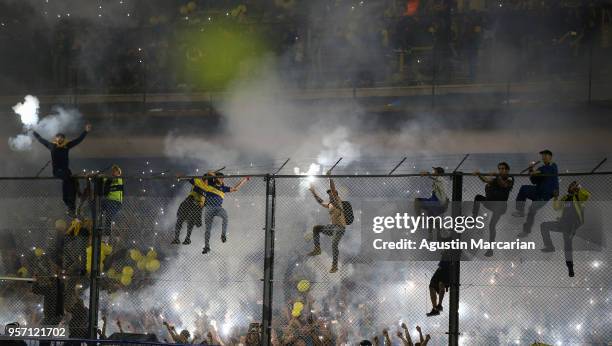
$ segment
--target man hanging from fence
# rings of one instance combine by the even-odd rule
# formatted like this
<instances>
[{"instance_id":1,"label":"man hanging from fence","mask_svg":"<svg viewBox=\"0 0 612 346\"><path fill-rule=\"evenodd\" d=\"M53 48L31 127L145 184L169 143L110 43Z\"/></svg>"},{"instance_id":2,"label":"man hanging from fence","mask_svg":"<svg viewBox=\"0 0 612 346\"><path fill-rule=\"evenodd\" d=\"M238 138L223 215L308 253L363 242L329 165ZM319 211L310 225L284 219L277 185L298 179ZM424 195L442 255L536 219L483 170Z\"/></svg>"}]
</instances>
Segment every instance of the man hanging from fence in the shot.
<instances>
[{"instance_id":1,"label":"man hanging from fence","mask_svg":"<svg viewBox=\"0 0 612 346\"><path fill-rule=\"evenodd\" d=\"M482 182L486 183L484 196L479 194L475 196L472 213L473 217L477 217L479 213L480 205L483 204L485 208L491 211L491 217L489 225L489 241L494 243L496 236L496 226L500 218L507 211L507 201L514 182L512 177L508 176L510 168L507 162L500 162L497 166L499 172L491 174L491 176L485 176L477 171L475 173ZM493 255L493 250L490 249L485 252L485 256L489 257Z\"/></svg>"},{"instance_id":2,"label":"man hanging from fence","mask_svg":"<svg viewBox=\"0 0 612 346\"><path fill-rule=\"evenodd\" d=\"M222 220L221 242L225 243L227 239L228 216L226 210L221 206L225 197L225 193L236 192L251 178L249 177L245 177L241 178L237 185L233 187L229 187L224 184L224 175L220 172L211 173L213 176L205 186L206 195L205 202L204 218L205 226L205 245L202 252L204 255L210 251L209 241L214 217L220 217Z\"/></svg>"},{"instance_id":3,"label":"man hanging from fence","mask_svg":"<svg viewBox=\"0 0 612 346\"><path fill-rule=\"evenodd\" d=\"M528 167L530 180L533 185L522 185L516 198L516 210L512 216L520 217L524 217L525 202L529 198L532 202L525 221L522 232L517 235L520 238L527 237L531 231L537 211L543 207L553 196L558 196L559 188L558 169L556 164L552 162L553 153L549 150L544 150L540 152L543 165L535 169L535 161Z\"/></svg>"},{"instance_id":4,"label":"man hanging from fence","mask_svg":"<svg viewBox=\"0 0 612 346\"><path fill-rule=\"evenodd\" d=\"M443 299L447 290L450 286L450 271L451 263L447 257L443 254L437 269L434 273L430 281L429 288L431 302L433 307L431 311L425 315L429 317L439 315L442 310L443 312Z\"/></svg>"},{"instance_id":5,"label":"man hanging from fence","mask_svg":"<svg viewBox=\"0 0 612 346\"><path fill-rule=\"evenodd\" d=\"M177 219L175 227L175 237L171 244L180 244L180 234L183 224L187 221L187 234L182 244L187 245L191 243L190 238L194 227L202 227L202 211L204 206L205 196L205 186L208 185L208 176L203 176L205 177L189 179L188 181L192 186L190 193L180 205L177 212Z\"/></svg>"},{"instance_id":6,"label":"man hanging from fence","mask_svg":"<svg viewBox=\"0 0 612 346\"><path fill-rule=\"evenodd\" d=\"M321 233L332 237L332 267L329 273L335 273L338 269L339 245L341 239L345 231L346 225L352 223L353 214L352 209L349 204L341 199L334 183L333 179L330 178L330 187L327 192L330 201L325 204L323 200L316 192L312 184L309 189L318 203L329 211L330 224L324 225L317 225L313 227L313 235L314 249L307 255L312 256L316 256L321 254L320 237Z\"/></svg>"},{"instance_id":7,"label":"man hanging from fence","mask_svg":"<svg viewBox=\"0 0 612 346\"><path fill-rule=\"evenodd\" d=\"M104 178L103 183L104 181L103 190L104 198L102 202L102 210L104 217L104 236L109 238L111 231L111 227L117 214L121 210L124 194L124 186L121 168L117 165L113 165L111 169L111 178Z\"/></svg>"},{"instance_id":8,"label":"man hanging from fence","mask_svg":"<svg viewBox=\"0 0 612 346\"><path fill-rule=\"evenodd\" d=\"M562 233L563 238L566 264L568 268L568 273L569 277L574 277L573 260L573 248L572 246L573 238L578 228L582 226L584 222L584 205L590 196L590 192L580 186L575 180L569 185L567 194L560 199L555 196L553 202L553 209L562 211L560 218L556 221L543 222L541 225L541 231L544 247L540 250L543 252L554 252L555 248L551 239L550 232L556 232Z\"/></svg>"},{"instance_id":9,"label":"man hanging from fence","mask_svg":"<svg viewBox=\"0 0 612 346\"><path fill-rule=\"evenodd\" d=\"M35 138L42 144L50 150L52 163L53 176L62 180L62 184L63 200L67 208L67 212L70 217L76 218L76 198L78 187L78 181L72 177L72 173L69 168L69 151L81 142L91 130L91 125L87 124L83 133L78 137L71 141L66 141L66 136L62 133L56 134L52 142L45 140L35 131L33 133Z\"/></svg>"}]
</instances>

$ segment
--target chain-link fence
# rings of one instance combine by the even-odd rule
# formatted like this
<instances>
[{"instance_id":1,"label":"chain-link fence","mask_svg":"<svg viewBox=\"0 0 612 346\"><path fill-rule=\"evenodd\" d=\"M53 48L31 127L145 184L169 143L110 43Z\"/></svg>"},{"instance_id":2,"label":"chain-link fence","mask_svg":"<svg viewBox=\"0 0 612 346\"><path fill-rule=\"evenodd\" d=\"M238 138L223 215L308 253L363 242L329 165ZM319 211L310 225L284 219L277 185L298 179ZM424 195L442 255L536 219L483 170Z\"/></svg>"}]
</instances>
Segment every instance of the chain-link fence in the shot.
<instances>
[{"instance_id":1,"label":"chain-link fence","mask_svg":"<svg viewBox=\"0 0 612 346\"><path fill-rule=\"evenodd\" d=\"M385 215L384 207L392 200L400 209L412 211L414 198L429 198L432 194L432 177L412 174L392 176L375 175L335 176L335 189L342 200L350 202L354 221L343 230L328 227L335 217L314 198L309 186L327 203L330 186L326 177L300 176L254 176L236 192L226 192L223 204L228 222L225 242L221 239L223 224L219 216L211 223L210 252L203 253L208 206L187 214L179 228L178 244L174 244L176 224L192 188L187 178L145 177L125 177L122 204L115 215L96 193L96 178L79 178L78 223L65 212L60 181L53 179L0 179L2 272L0 315L2 324L17 322L20 327L58 327L66 333L57 337L90 338L97 328L99 338L127 338L130 334L142 341L215 343L256 345L265 342L268 335L273 344L309 345L356 344L361 340L377 338L383 345L385 328L393 344L399 344L398 331L405 337L404 322L413 340L419 340L415 325L431 336L430 344L447 344L453 337L449 317L454 311L446 294L440 315L431 317L430 281L438 265L437 261L384 260L362 251L363 233L371 208ZM612 174L560 176L561 196L575 179L592 194L585 212L585 226L596 219L601 223L601 239L588 238L579 230L574 242L576 277L568 278L561 237L552 236L558 252L541 259L495 257L462 262L460 286L449 295L458 295L460 344L528 344L537 341L553 344L599 344L612 341L609 264L605 234L612 186ZM447 174L439 178L447 198L456 200L458 186L463 201L474 201L476 194L484 194L485 184L472 175ZM499 241L513 241L525 219L511 216L520 186L529 183L527 176L515 176L507 209L496 227ZM540 224L557 218L550 202L537 212L531 237L540 248ZM92 258L100 258L99 276L90 277ZM189 244L184 244L190 220L195 224ZM227 176L224 184L234 187L241 178ZM464 203L463 215L471 214L471 202ZM485 207L481 208L487 224L490 218ZM89 314L90 303L98 313ZM94 287L94 297L90 297L90 287ZM444 211L452 215L454 207Z\"/></svg>"}]
</instances>

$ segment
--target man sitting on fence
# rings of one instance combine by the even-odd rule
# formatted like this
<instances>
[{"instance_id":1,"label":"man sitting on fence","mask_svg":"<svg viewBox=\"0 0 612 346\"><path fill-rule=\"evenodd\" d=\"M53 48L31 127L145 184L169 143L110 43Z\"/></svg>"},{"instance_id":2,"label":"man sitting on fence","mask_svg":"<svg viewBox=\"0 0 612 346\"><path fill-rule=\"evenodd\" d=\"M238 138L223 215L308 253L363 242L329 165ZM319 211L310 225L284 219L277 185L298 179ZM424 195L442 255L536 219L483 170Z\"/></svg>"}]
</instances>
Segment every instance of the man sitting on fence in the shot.
<instances>
[{"instance_id":1,"label":"man sitting on fence","mask_svg":"<svg viewBox=\"0 0 612 346\"><path fill-rule=\"evenodd\" d=\"M512 215L518 217L524 217L525 199L530 199L532 203L529 209L526 220L523 226L523 231L517 235L520 238L527 237L531 231L537 211L543 207L553 196L558 196L559 186L558 173L558 169L556 164L552 162L552 152L549 150L544 150L540 152L542 159L543 165L536 170L534 167L536 163L532 163L529 167L530 181L535 185L522 185L516 198L516 210Z\"/></svg>"},{"instance_id":2,"label":"man sitting on fence","mask_svg":"<svg viewBox=\"0 0 612 346\"><path fill-rule=\"evenodd\" d=\"M339 243L344 233L347 222L345 218L345 214L342 201L335 186L333 179L330 178L330 188L327 192L329 197L329 202L325 204L323 200L316 192L312 184L309 189L318 203L325 208L329 210L329 214L331 223L326 225L317 225L313 227L313 235L314 249L307 255L312 256L316 256L321 254L320 241L320 234L322 233L331 237L332 237L332 257L333 255L332 267L329 273L335 273L338 269Z\"/></svg>"},{"instance_id":3,"label":"man sitting on fence","mask_svg":"<svg viewBox=\"0 0 612 346\"><path fill-rule=\"evenodd\" d=\"M584 203L590 198L590 192L583 188L574 180L568 187L568 193L560 199L554 196L553 206L555 210L561 210L561 216L558 221L552 221L541 223L541 232L544 244L543 252L554 252L555 248L550 237L550 232L558 232L563 234L564 249L566 262L568 269L568 276L574 277L573 262L573 251L572 244L573 238L577 230L584 222Z\"/></svg>"},{"instance_id":4,"label":"man sitting on fence","mask_svg":"<svg viewBox=\"0 0 612 346\"><path fill-rule=\"evenodd\" d=\"M481 195L476 195L474 201L472 214L474 218L478 216L481 202L492 214L489 226L489 238L490 242L494 242L496 237L496 226L500 218L507 211L507 201L514 182L512 177L508 175L510 168L506 162L500 162L497 167L499 172L490 176L484 176L477 171L475 173L480 180L486 183L485 190L485 196ZM489 257L493 255L493 250L490 249L485 252L485 256Z\"/></svg>"},{"instance_id":5,"label":"man sitting on fence","mask_svg":"<svg viewBox=\"0 0 612 346\"><path fill-rule=\"evenodd\" d=\"M448 207L449 201L445 191L444 181L442 176L445 172L442 167L433 167L433 172L422 172L421 175L429 177L432 181L432 192L430 197L426 198L415 198L414 203L415 215L425 214L427 216L438 216L445 213ZM433 230L429 228L429 238L433 240Z\"/></svg>"},{"instance_id":6,"label":"man sitting on fence","mask_svg":"<svg viewBox=\"0 0 612 346\"><path fill-rule=\"evenodd\" d=\"M434 167L432 173L426 172L422 172L421 175L429 177L432 181L432 195L428 198L415 198L415 214L418 215L424 212L428 215L435 216L439 215L445 212L448 204L448 198L445 191L444 183L441 176L445 173L444 169L441 167Z\"/></svg>"}]
</instances>

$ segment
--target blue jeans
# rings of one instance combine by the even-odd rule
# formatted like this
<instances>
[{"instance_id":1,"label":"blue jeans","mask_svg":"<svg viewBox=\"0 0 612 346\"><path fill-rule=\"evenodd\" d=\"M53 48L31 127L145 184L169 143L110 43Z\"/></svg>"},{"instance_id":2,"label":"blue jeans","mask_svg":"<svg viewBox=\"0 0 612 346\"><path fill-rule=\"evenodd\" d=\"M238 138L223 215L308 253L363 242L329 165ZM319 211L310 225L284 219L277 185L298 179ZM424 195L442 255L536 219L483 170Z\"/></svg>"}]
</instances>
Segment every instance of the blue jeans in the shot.
<instances>
[{"instance_id":1,"label":"blue jeans","mask_svg":"<svg viewBox=\"0 0 612 346\"><path fill-rule=\"evenodd\" d=\"M110 235L111 225L122 206L122 203L117 201L111 200L106 200L106 199L102 201L102 212L104 216L104 235Z\"/></svg>"},{"instance_id":2,"label":"blue jeans","mask_svg":"<svg viewBox=\"0 0 612 346\"><path fill-rule=\"evenodd\" d=\"M205 247L208 247L209 243L211 230L213 222L214 217L220 217L222 220L222 236L225 236L227 234L228 216L226 210L221 206L206 206L204 211L205 219Z\"/></svg>"},{"instance_id":3,"label":"blue jeans","mask_svg":"<svg viewBox=\"0 0 612 346\"><path fill-rule=\"evenodd\" d=\"M445 205L437 199L435 195L430 196L432 197L426 198L415 198L415 215L420 215L422 211L429 216L438 216L445 213Z\"/></svg>"},{"instance_id":4,"label":"blue jeans","mask_svg":"<svg viewBox=\"0 0 612 346\"><path fill-rule=\"evenodd\" d=\"M528 199L532 201L532 203L529 209L523 228L523 233L530 233L534 222L535 216L538 210L542 208L553 197L550 195L546 195L542 193L537 190L537 186L533 185L523 185L520 189L516 198L516 210L520 212L524 212L525 206L525 201Z\"/></svg>"}]
</instances>

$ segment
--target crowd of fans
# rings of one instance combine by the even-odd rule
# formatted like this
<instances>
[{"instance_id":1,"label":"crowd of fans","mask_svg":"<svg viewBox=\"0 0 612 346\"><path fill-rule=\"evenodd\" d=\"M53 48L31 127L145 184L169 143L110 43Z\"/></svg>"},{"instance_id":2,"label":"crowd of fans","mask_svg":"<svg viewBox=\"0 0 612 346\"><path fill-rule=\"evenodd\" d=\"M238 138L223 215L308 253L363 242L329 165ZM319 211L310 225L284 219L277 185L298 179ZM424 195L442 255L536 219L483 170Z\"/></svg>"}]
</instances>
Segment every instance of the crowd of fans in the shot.
<instances>
[{"instance_id":1,"label":"crowd of fans","mask_svg":"<svg viewBox=\"0 0 612 346\"><path fill-rule=\"evenodd\" d=\"M62 19L49 31L32 30L30 43L17 42L24 28L17 26L0 28L0 38L9 46L24 46L5 57L5 62L34 65L34 58L41 66L31 67L32 79L20 72L20 81L28 84L58 88L91 87L134 91L224 87L222 83L238 75L249 75L254 68L245 62L261 53L253 47L246 47L227 78L210 85L193 79L194 71L207 71L204 67L222 47L196 48L187 37L194 33L219 29L228 39L222 44L230 45L241 36L248 38L256 34L269 50L281 57L282 70L299 85L370 86L376 83L429 83L435 73L437 82L478 80L495 77L527 78L545 74L587 71L589 53L609 49L612 43L612 6L602 1L528 1L392 0L381 2L339 0L334 2L312 3L313 9L298 1L289 1L274 5L251 2L201 6L188 11L184 5L162 16L149 8L130 26L114 26L67 18ZM36 51L37 55L21 60L19 52ZM25 14L14 9L14 16ZM5 76L4 84L14 81Z\"/></svg>"}]
</instances>

